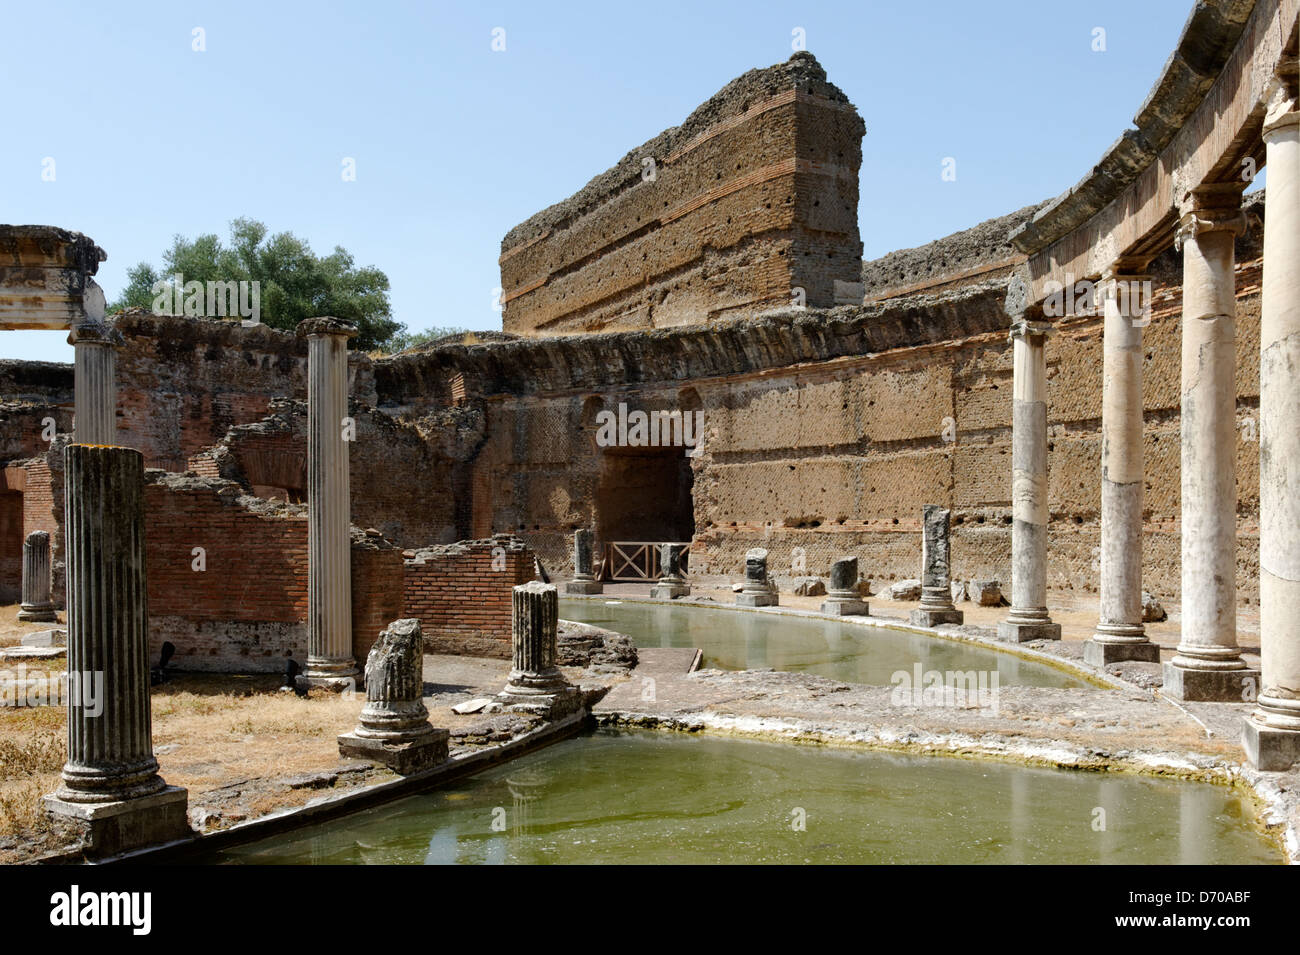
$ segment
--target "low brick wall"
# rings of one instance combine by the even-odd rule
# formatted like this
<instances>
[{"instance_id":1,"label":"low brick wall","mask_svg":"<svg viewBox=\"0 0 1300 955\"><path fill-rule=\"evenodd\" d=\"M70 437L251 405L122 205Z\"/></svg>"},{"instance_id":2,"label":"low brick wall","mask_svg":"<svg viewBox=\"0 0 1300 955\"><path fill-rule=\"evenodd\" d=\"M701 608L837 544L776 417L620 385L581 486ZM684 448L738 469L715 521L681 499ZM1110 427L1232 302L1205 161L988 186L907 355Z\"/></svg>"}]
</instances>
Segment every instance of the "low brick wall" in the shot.
<instances>
[{"instance_id":1,"label":"low brick wall","mask_svg":"<svg viewBox=\"0 0 1300 955\"><path fill-rule=\"evenodd\" d=\"M512 587L534 579L534 554L518 537L499 535L492 538L436 546L405 552L405 591L403 616L419 618L423 628L426 652L509 658L511 654Z\"/></svg>"}]
</instances>

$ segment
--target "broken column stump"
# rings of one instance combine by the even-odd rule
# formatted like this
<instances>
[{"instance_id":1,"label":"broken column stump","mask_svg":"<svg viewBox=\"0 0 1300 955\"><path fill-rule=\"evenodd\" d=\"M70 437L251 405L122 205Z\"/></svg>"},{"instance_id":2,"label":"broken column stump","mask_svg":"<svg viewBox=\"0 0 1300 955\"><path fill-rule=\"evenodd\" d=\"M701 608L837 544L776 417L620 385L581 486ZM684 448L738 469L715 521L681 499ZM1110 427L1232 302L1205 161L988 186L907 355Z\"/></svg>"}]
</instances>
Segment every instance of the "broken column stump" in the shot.
<instances>
[{"instance_id":1,"label":"broken column stump","mask_svg":"<svg viewBox=\"0 0 1300 955\"><path fill-rule=\"evenodd\" d=\"M29 622L55 622L57 618L52 602L50 566L51 562L49 533L39 529L26 536L23 546L22 559L21 601L17 620Z\"/></svg>"},{"instance_id":2,"label":"broken column stump","mask_svg":"<svg viewBox=\"0 0 1300 955\"><path fill-rule=\"evenodd\" d=\"M603 584L595 578L593 568L593 553L594 533L589 529L580 529L574 532L574 578L565 584L565 593L584 595L602 594Z\"/></svg>"},{"instance_id":3,"label":"broken column stump","mask_svg":"<svg viewBox=\"0 0 1300 955\"><path fill-rule=\"evenodd\" d=\"M512 593L512 669L506 686L498 698L504 709L555 718L577 711L581 706L582 697L578 688L567 683L556 664L558 637L558 592L554 585L533 581L514 587Z\"/></svg>"},{"instance_id":4,"label":"broken column stump","mask_svg":"<svg viewBox=\"0 0 1300 955\"><path fill-rule=\"evenodd\" d=\"M956 609L952 601L950 573L950 511L938 505L926 504L923 508L922 577L921 607L910 614L910 622L915 626L932 627L941 624L961 624L965 618L963 612Z\"/></svg>"},{"instance_id":5,"label":"broken column stump","mask_svg":"<svg viewBox=\"0 0 1300 955\"><path fill-rule=\"evenodd\" d=\"M671 599L690 595L691 587L685 581L681 574L681 557L683 546L678 544L665 543L660 545L660 577L651 590L651 597L657 599Z\"/></svg>"},{"instance_id":6,"label":"broken column stump","mask_svg":"<svg viewBox=\"0 0 1300 955\"><path fill-rule=\"evenodd\" d=\"M384 764L398 774L408 775L447 760L449 731L431 726L423 699L423 640L420 622L414 617L395 621L382 631L368 655L365 667L366 701L357 726L352 732L338 736L339 753L346 757L356 757Z\"/></svg>"},{"instance_id":7,"label":"broken column stump","mask_svg":"<svg viewBox=\"0 0 1300 955\"><path fill-rule=\"evenodd\" d=\"M745 566L745 577L742 591L736 597L737 606L755 607L774 606L779 604L779 597L768 577L768 550L761 548L754 548L746 551Z\"/></svg>"},{"instance_id":8,"label":"broken column stump","mask_svg":"<svg viewBox=\"0 0 1300 955\"><path fill-rule=\"evenodd\" d=\"M845 556L834 561L831 568L830 589L827 599L822 603L820 609L822 613L837 615L866 615L869 610L868 602L861 599L858 582L858 559L854 556Z\"/></svg>"}]
</instances>

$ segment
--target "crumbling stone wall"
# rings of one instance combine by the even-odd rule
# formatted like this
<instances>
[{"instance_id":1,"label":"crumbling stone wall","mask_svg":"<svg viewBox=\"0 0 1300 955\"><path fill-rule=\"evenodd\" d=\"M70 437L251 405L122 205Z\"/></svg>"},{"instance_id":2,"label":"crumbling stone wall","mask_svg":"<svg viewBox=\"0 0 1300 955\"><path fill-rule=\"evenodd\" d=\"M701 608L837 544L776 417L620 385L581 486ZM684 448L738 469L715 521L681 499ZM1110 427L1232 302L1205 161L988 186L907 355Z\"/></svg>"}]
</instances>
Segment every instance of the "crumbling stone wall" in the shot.
<instances>
[{"instance_id":1,"label":"crumbling stone wall","mask_svg":"<svg viewBox=\"0 0 1300 955\"><path fill-rule=\"evenodd\" d=\"M468 541L405 552L404 616L421 620L426 652L510 658L511 653L512 587L534 579L533 553L518 537L499 535L488 539Z\"/></svg>"},{"instance_id":2,"label":"crumbling stone wall","mask_svg":"<svg viewBox=\"0 0 1300 955\"><path fill-rule=\"evenodd\" d=\"M508 332L567 332L622 328L654 328L703 323L743 310L789 304L794 288L803 289L808 305L834 306L837 282L848 283L859 302L861 246L857 223L858 178L864 124L852 105L810 54L803 51L782 64L742 75L701 106L684 122L636 148L574 196L531 217L508 233L501 245L503 328Z\"/></svg>"}]
</instances>

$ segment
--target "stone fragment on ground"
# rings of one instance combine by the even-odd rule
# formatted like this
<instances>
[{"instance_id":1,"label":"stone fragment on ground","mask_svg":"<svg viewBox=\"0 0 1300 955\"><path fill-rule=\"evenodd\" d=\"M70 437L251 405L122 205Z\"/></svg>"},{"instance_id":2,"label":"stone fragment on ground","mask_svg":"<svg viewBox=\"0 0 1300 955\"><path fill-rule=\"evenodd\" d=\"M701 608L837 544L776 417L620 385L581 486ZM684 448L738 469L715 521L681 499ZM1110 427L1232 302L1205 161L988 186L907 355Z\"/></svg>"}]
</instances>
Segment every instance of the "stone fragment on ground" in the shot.
<instances>
[{"instance_id":1,"label":"stone fragment on ground","mask_svg":"<svg viewBox=\"0 0 1300 955\"><path fill-rule=\"evenodd\" d=\"M919 600L921 596L922 585L920 579L906 579L893 583L889 588L889 599L904 601L912 601Z\"/></svg>"}]
</instances>

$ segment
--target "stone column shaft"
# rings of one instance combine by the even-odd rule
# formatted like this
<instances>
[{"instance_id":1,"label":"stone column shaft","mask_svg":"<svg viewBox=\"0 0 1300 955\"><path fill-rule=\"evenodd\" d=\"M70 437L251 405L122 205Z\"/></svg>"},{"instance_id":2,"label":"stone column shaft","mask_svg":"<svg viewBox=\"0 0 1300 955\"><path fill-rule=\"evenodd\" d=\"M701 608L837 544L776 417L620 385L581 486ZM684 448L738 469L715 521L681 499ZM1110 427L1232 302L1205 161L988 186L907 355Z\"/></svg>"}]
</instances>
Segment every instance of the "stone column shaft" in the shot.
<instances>
[{"instance_id":1,"label":"stone column shaft","mask_svg":"<svg viewBox=\"0 0 1300 955\"><path fill-rule=\"evenodd\" d=\"M956 609L952 601L950 571L950 510L939 505L925 504L923 508L922 563L922 595L920 608L911 612L910 619L913 625L931 627L941 624L961 624L965 615Z\"/></svg>"},{"instance_id":2,"label":"stone column shaft","mask_svg":"<svg viewBox=\"0 0 1300 955\"><path fill-rule=\"evenodd\" d=\"M1186 200L1177 238L1184 257L1181 378L1181 577L1182 633L1176 656L1165 668L1165 693L1186 700L1244 700L1242 680L1249 675L1236 641L1236 436L1234 239L1244 228L1238 184L1203 188Z\"/></svg>"},{"instance_id":3,"label":"stone column shaft","mask_svg":"<svg viewBox=\"0 0 1300 955\"><path fill-rule=\"evenodd\" d=\"M869 610L868 603L861 599L858 581L858 559L854 556L845 556L834 561L831 566L830 579L830 587L827 598L821 605L820 612L836 615L866 615Z\"/></svg>"},{"instance_id":4,"label":"stone column shaft","mask_svg":"<svg viewBox=\"0 0 1300 955\"><path fill-rule=\"evenodd\" d=\"M1261 318L1260 417L1260 569L1262 686L1257 709L1246 725L1246 752L1259 769L1283 770L1300 760L1300 425L1300 269L1300 117L1294 90L1281 89L1270 105L1264 128L1268 177L1266 200Z\"/></svg>"},{"instance_id":5,"label":"stone column shaft","mask_svg":"<svg viewBox=\"0 0 1300 955\"><path fill-rule=\"evenodd\" d=\"M1085 661L1100 666L1123 660L1159 661L1159 648L1147 639L1142 620L1142 565L1144 454L1143 443L1143 332L1150 301L1150 277L1132 270L1112 269L1103 275L1100 290L1104 318L1101 474L1101 551L1099 593L1099 621L1093 638L1085 646Z\"/></svg>"},{"instance_id":6,"label":"stone column shaft","mask_svg":"<svg viewBox=\"0 0 1300 955\"><path fill-rule=\"evenodd\" d=\"M594 546L594 533L586 528L574 531L574 572L573 579L565 583L565 592L569 594L598 594L603 592L603 584L595 579L593 554Z\"/></svg>"},{"instance_id":7,"label":"stone column shaft","mask_svg":"<svg viewBox=\"0 0 1300 955\"><path fill-rule=\"evenodd\" d=\"M147 596L145 569L142 455L134 449L73 444L65 447L65 531L67 544L69 705L68 710L68 757L58 798L68 802L107 802L150 795L166 788L152 751Z\"/></svg>"},{"instance_id":8,"label":"stone column shaft","mask_svg":"<svg viewBox=\"0 0 1300 955\"><path fill-rule=\"evenodd\" d=\"M763 548L751 548L746 554L744 579L742 592L737 595L736 601L738 606L758 607L779 605L779 596L768 578L768 551Z\"/></svg>"},{"instance_id":9,"label":"stone column shaft","mask_svg":"<svg viewBox=\"0 0 1300 955\"><path fill-rule=\"evenodd\" d=\"M1047 488L1047 402L1045 344L1052 327L1044 322L1022 320L1013 325L1010 336L1013 343L1012 554L1012 606L1007 619L999 625L999 637L1016 642L1060 638L1060 626L1052 623L1046 604L1046 574L1048 509Z\"/></svg>"},{"instance_id":10,"label":"stone column shaft","mask_svg":"<svg viewBox=\"0 0 1300 955\"><path fill-rule=\"evenodd\" d=\"M555 586L537 581L532 581L512 588L512 668L506 687L498 697L506 707L557 718L571 713L582 705L579 689L568 684L557 666L558 650L558 593Z\"/></svg>"},{"instance_id":11,"label":"stone column shaft","mask_svg":"<svg viewBox=\"0 0 1300 955\"><path fill-rule=\"evenodd\" d=\"M39 622L49 622L57 619L52 600L50 538L47 531L34 531L24 540L21 588L21 602L18 619L22 621Z\"/></svg>"},{"instance_id":12,"label":"stone column shaft","mask_svg":"<svg viewBox=\"0 0 1300 955\"><path fill-rule=\"evenodd\" d=\"M350 502L348 443L344 436L344 420L348 412L347 339L357 333L353 326L332 318L313 318L300 323L298 332L309 341L308 398L308 452L307 489L309 512L308 661L302 678L306 684L342 688L353 685L359 672L352 652Z\"/></svg>"},{"instance_id":13,"label":"stone column shaft","mask_svg":"<svg viewBox=\"0 0 1300 955\"><path fill-rule=\"evenodd\" d=\"M116 443L116 349L121 341L121 336L116 330L101 322L86 322L73 327L68 340L74 347L74 433L76 441L83 444L111 445Z\"/></svg>"}]
</instances>

